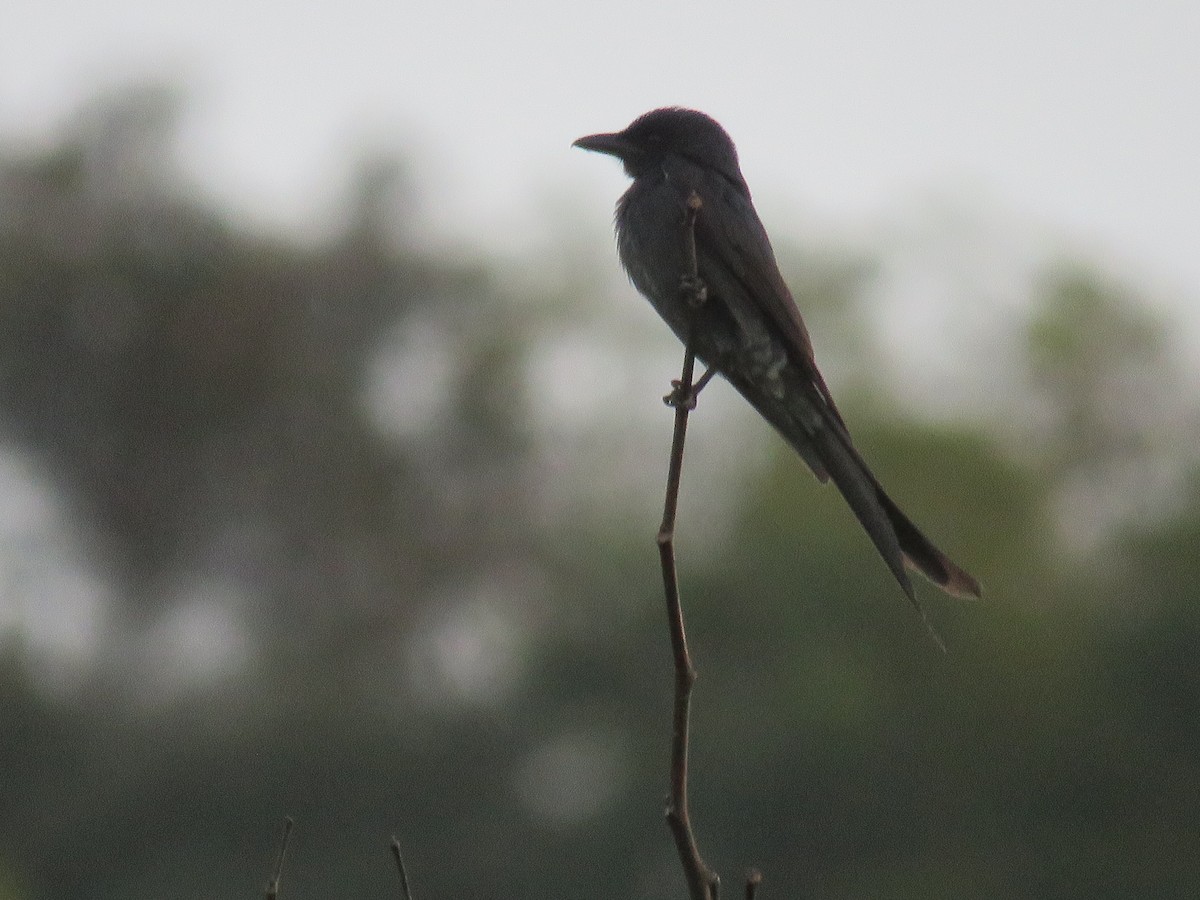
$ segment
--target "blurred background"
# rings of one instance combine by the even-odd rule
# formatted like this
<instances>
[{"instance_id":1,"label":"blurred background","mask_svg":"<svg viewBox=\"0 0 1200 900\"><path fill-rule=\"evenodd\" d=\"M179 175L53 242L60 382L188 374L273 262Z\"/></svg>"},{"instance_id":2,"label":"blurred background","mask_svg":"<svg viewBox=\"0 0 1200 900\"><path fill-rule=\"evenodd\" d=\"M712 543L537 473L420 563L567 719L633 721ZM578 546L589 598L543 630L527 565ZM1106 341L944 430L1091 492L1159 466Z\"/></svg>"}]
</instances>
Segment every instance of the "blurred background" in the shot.
<instances>
[{"instance_id":1,"label":"blurred background","mask_svg":"<svg viewBox=\"0 0 1200 900\"><path fill-rule=\"evenodd\" d=\"M399 838L417 897L682 897L683 883L665 824L671 672L655 545L672 418L662 403L681 351L618 270L609 224L625 179L615 162L569 149L570 141L671 102L705 109L729 128L834 392L864 453L898 502L986 587L983 603L953 603L920 586L950 653L940 655L842 503L721 383L708 388L692 421L677 547L695 665L692 804L700 846L731 892L749 865L766 873L761 897L1195 897L1200 890L1200 399L1199 7L1191 2L815 4L559 4L207 3L15 1L0 47L0 900L261 896L286 814L298 821L282 883L284 898L397 895L387 840Z\"/></svg>"}]
</instances>

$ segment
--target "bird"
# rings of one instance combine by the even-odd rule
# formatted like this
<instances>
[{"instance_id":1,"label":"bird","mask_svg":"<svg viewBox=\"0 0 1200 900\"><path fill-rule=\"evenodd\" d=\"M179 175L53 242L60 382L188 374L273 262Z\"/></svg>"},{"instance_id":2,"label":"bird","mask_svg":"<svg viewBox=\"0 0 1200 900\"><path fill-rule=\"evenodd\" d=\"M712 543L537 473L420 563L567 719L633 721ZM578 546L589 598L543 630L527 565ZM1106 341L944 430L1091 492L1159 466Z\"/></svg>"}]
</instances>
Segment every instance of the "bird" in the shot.
<instances>
[{"instance_id":1,"label":"bird","mask_svg":"<svg viewBox=\"0 0 1200 900\"><path fill-rule=\"evenodd\" d=\"M917 597L908 570L915 570L951 596L979 598L980 583L938 549L891 499L855 447L846 424L815 361L812 343L799 309L780 272L769 237L755 209L734 142L722 126L701 111L670 106L648 112L618 132L592 134L575 140L572 146L618 158L633 182L617 203L615 221L619 260L636 289L643 294L674 333L708 369L697 385L703 385L714 372L726 379L799 455L822 483L832 480L873 543L891 573L940 645Z\"/></svg>"}]
</instances>

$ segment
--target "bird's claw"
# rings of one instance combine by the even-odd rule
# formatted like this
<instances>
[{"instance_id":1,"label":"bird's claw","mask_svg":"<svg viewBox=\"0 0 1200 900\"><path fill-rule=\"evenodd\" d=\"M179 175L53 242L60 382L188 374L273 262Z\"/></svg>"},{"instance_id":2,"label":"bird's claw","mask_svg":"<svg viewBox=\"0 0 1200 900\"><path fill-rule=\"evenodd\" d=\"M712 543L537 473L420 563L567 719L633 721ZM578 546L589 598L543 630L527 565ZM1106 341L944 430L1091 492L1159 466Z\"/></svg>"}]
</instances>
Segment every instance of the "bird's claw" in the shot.
<instances>
[{"instance_id":1,"label":"bird's claw","mask_svg":"<svg viewBox=\"0 0 1200 900\"><path fill-rule=\"evenodd\" d=\"M662 399L668 407L675 409L695 410L697 405L697 392L694 385L690 385L685 389L682 380L671 380L672 391Z\"/></svg>"}]
</instances>

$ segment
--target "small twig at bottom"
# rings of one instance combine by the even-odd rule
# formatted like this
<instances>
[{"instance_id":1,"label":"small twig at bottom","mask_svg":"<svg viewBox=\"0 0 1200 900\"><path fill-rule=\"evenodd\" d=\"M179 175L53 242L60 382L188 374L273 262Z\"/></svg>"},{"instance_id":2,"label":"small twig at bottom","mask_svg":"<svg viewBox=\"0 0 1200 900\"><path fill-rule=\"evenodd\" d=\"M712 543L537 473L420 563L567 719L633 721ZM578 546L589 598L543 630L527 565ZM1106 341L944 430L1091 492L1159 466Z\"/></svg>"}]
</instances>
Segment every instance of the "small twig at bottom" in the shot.
<instances>
[{"instance_id":1,"label":"small twig at bottom","mask_svg":"<svg viewBox=\"0 0 1200 900\"><path fill-rule=\"evenodd\" d=\"M401 892L401 896L402 900L412 900L412 895L410 889L406 870L402 855L400 844L397 838L393 835L390 847L393 856L397 866L400 880Z\"/></svg>"},{"instance_id":2,"label":"small twig at bottom","mask_svg":"<svg viewBox=\"0 0 1200 900\"><path fill-rule=\"evenodd\" d=\"M758 887L762 884L763 877L760 871L753 868L747 871L746 875L745 896L746 900L754 900Z\"/></svg>"},{"instance_id":3,"label":"small twig at bottom","mask_svg":"<svg viewBox=\"0 0 1200 900\"><path fill-rule=\"evenodd\" d=\"M265 893L266 900L277 900L279 895L282 872L291 835L295 823L291 817L285 817L284 822L283 832L271 879L268 883Z\"/></svg>"}]
</instances>

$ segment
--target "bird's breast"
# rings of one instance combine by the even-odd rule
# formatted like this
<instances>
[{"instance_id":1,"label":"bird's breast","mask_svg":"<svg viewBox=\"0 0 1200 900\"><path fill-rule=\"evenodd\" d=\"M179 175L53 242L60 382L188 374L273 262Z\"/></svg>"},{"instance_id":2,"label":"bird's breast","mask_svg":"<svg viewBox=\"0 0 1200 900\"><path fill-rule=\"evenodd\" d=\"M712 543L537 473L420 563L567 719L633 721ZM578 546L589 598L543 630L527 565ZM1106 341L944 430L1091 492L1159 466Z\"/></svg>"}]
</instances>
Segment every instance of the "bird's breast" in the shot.
<instances>
[{"instance_id":1,"label":"bird's breast","mask_svg":"<svg viewBox=\"0 0 1200 900\"><path fill-rule=\"evenodd\" d=\"M699 359L729 374L736 372L772 394L782 389L780 376L789 359L784 345L775 338L762 315L711 248L689 231L687 201L694 190L711 209L700 208L700 216L717 214L725 186L720 182L707 182L691 169L682 172L648 175L637 178L618 204L616 220L619 257L630 279L682 342L690 340ZM697 273L708 289L708 298L700 308L693 308L681 286L685 277L693 274L692 246L696 247Z\"/></svg>"}]
</instances>

